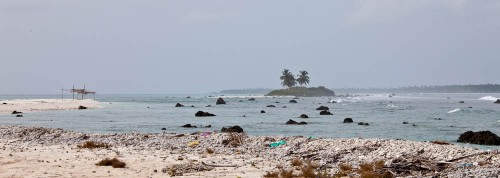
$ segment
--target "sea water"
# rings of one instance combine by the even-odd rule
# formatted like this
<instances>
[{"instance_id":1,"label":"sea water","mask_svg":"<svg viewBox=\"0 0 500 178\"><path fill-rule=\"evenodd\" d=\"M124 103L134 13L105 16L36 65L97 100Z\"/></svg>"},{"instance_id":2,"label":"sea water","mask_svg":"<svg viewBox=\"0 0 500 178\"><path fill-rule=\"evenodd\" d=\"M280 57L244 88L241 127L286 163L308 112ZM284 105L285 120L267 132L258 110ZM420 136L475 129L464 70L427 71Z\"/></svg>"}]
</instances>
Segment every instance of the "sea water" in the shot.
<instances>
[{"instance_id":1,"label":"sea water","mask_svg":"<svg viewBox=\"0 0 500 178\"><path fill-rule=\"evenodd\" d=\"M24 118L17 118L9 114L0 115L0 125L15 125L38 126L89 132L114 133L134 132L157 133L161 132L186 133L220 130L223 126L240 125L248 135L263 135L308 136L330 138L375 138L400 139L422 141L442 140L455 143L460 134L467 131L479 131L488 130L500 135L500 104L493 104L500 94L475 94L398 94L394 96L387 94L359 94L353 97L302 97L295 99L298 103L288 103L294 97L268 97L251 95L233 96L222 96L228 104L222 105L216 105L216 101L219 96L199 95L97 95L96 100L101 102L101 107L97 109L64 111L24 112ZM15 99L57 98L61 95L2 95L0 100ZM333 115L319 115L320 111L314 110L320 106L328 106ZM284 124L290 119L307 122L307 125L288 125ZM197 111L213 113L216 117L194 117ZM344 124L343 120L348 117L352 118L354 123ZM199 128L187 128L179 127L185 124L195 125ZM309 115L308 119L298 118L302 114ZM357 125L358 122L370 123L368 126ZM174 107L176 103L182 103L185 107ZM255 101L249 101L248 98L255 98ZM272 104L277 107L265 107ZM210 124L211 128L202 128ZM332 100L338 103L327 103Z\"/></svg>"}]
</instances>

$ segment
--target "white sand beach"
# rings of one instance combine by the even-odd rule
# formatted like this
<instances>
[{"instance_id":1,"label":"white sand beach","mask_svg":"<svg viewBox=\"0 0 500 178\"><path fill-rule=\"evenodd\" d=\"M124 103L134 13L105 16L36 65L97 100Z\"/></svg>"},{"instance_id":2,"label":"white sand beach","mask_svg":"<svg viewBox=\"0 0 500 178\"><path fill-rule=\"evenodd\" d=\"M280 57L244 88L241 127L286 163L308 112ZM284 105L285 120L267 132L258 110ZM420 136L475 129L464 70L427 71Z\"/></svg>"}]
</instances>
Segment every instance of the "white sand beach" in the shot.
<instances>
[{"instance_id":1,"label":"white sand beach","mask_svg":"<svg viewBox=\"0 0 500 178\"><path fill-rule=\"evenodd\" d=\"M308 165L312 165L312 175L321 175L358 177L362 174L375 174L384 173L399 177L415 176L420 177L440 176L449 177L465 177L469 176L496 177L500 174L500 156L498 151L487 151L454 145L444 145L426 142L380 139L327 139L302 137L262 136L251 136L222 133L204 133L182 134L167 133L147 134L141 133L107 134L86 133L47 128L16 126L0 126L0 177L170 177L174 176L195 177L262 177L269 173L283 173L289 171L295 176L308 177L304 172ZM115 158L126 163L125 168L113 168L109 166L99 166L95 164L106 158ZM373 161L381 161L383 167L374 168L371 172L362 172L360 166ZM109 148L78 148L88 141L108 144ZM279 141L285 143L274 147L268 146ZM301 164L292 165L293 160L299 160ZM351 166L352 170L347 171L345 164ZM305 160L310 160L312 164L307 164Z\"/></svg>"},{"instance_id":2,"label":"white sand beach","mask_svg":"<svg viewBox=\"0 0 500 178\"><path fill-rule=\"evenodd\" d=\"M76 110L80 106L84 106L89 109L98 108L99 106L99 102L94 100L88 99L81 100L63 99L65 100L59 99L34 99L24 100L21 99L17 100L0 100L0 114L9 114L15 111L26 113L31 112L41 111L56 110Z\"/></svg>"}]
</instances>

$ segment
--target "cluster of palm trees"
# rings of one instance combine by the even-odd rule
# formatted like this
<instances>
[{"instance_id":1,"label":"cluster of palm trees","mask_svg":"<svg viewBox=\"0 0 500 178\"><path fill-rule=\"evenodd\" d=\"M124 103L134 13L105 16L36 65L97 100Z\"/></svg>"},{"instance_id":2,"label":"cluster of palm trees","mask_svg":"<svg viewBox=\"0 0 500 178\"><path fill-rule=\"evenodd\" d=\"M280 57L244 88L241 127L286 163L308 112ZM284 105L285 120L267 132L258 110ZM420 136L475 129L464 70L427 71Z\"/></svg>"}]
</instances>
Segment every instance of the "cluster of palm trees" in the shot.
<instances>
[{"instance_id":1,"label":"cluster of palm trees","mask_svg":"<svg viewBox=\"0 0 500 178\"><path fill-rule=\"evenodd\" d=\"M288 69L284 69L282 72L282 76L279 78L282 80L281 84L282 86L287 88L291 88L297 85L297 83L301 86L309 84L310 80L309 79L308 72L306 71L299 71L300 74L298 74L296 79L295 77Z\"/></svg>"}]
</instances>

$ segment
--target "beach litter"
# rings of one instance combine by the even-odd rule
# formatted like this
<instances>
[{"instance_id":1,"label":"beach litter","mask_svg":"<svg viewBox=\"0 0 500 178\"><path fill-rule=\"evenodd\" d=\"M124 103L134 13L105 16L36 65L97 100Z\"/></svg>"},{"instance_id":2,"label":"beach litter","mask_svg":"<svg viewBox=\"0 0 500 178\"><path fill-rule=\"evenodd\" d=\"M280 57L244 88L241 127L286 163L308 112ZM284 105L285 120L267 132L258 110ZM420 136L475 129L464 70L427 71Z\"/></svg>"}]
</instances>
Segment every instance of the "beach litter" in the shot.
<instances>
[{"instance_id":1,"label":"beach litter","mask_svg":"<svg viewBox=\"0 0 500 178\"><path fill-rule=\"evenodd\" d=\"M278 147L278 146L286 144L286 141L282 140L281 141L273 142L269 144L269 147Z\"/></svg>"},{"instance_id":2,"label":"beach litter","mask_svg":"<svg viewBox=\"0 0 500 178\"><path fill-rule=\"evenodd\" d=\"M200 144L199 143L198 141L194 141L187 144L188 147L195 147Z\"/></svg>"}]
</instances>

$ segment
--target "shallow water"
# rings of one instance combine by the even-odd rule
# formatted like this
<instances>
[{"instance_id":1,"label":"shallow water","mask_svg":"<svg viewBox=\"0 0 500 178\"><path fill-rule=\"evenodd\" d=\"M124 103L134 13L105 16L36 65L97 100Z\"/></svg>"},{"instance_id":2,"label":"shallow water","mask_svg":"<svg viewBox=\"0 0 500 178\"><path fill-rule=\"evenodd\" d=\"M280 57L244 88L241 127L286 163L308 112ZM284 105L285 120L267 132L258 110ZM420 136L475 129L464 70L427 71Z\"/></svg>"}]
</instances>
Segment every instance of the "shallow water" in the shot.
<instances>
[{"instance_id":1,"label":"shallow water","mask_svg":"<svg viewBox=\"0 0 500 178\"><path fill-rule=\"evenodd\" d=\"M161 132L161 128L166 128L166 132L187 133L198 131L207 131L220 130L222 126L240 125L248 135L283 135L292 136L297 135L334 138L350 138L354 137L402 139L419 141L442 140L455 143L460 134L470 130L474 131L489 130L500 135L500 104L493 104L492 98L498 98L500 94L402 94L390 97L386 94L364 94L357 97L339 98L320 97L296 99L298 103L289 103L290 97L278 97L244 96L225 98L227 105L215 105L216 98L209 97L204 95L191 95L191 98L186 98L187 95L98 95L95 99L102 102L102 107L98 109L70 111L53 111L25 113L23 118L17 118L12 115L0 115L0 125L24 125L49 127L90 132L147 132L154 133ZM0 96L0 100L13 99L56 98L61 97L56 95L6 95ZM323 105L328 106L334 115L328 116L320 116L316 108ZM200 110L216 114L216 117L194 117L195 113ZM284 125L290 119L307 122L307 125ZM200 126L212 125L212 128L183 128L179 126L189 124ZM343 124L342 120L347 117L352 117L355 123ZM356 122L368 122L370 126L359 126ZM179 108L174 107L178 101L187 107ZM297 118L302 114L306 114L311 118L307 119ZM255 97L257 101L247 101L251 97ZM340 103L326 103L332 99ZM275 108L267 108L266 105L275 105ZM260 110L265 110L266 114L261 114ZM498 149L498 147L485 147L487 148ZM458 102L464 100L463 104Z\"/></svg>"}]
</instances>

